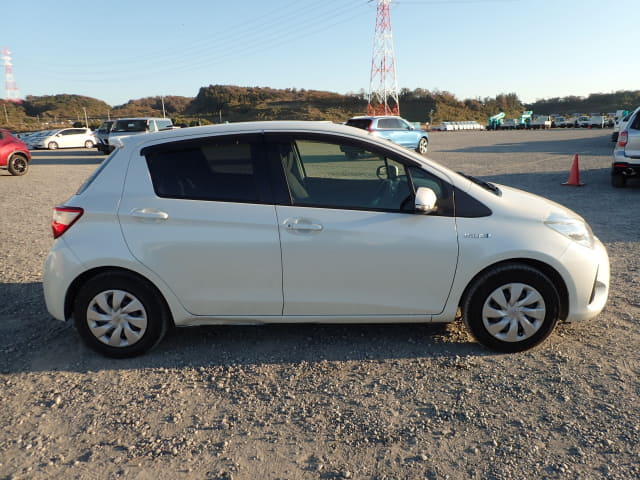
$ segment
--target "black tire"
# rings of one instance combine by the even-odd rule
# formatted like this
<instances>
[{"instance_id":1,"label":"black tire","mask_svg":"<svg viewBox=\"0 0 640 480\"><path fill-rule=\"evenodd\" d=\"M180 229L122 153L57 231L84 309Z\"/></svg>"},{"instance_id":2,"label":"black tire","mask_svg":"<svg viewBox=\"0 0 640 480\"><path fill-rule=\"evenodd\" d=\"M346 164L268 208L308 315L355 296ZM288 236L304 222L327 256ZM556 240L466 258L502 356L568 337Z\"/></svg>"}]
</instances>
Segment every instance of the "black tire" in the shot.
<instances>
[{"instance_id":1,"label":"black tire","mask_svg":"<svg viewBox=\"0 0 640 480\"><path fill-rule=\"evenodd\" d=\"M467 328L477 341L490 349L502 352L517 352L529 349L539 344L547 338L553 330L558 320L560 301L558 293L554 285L547 276L537 269L523 264L505 264L487 271L478 278L470 288L462 304L462 315Z\"/></svg>"},{"instance_id":2,"label":"black tire","mask_svg":"<svg viewBox=\"0 0 640 480\"><path fill-rule=\"evenodd\" d=\"M426 137L422 137L420 140L416 149L416 151L422 155L426 154L428 150L428 140Z\"/></svg>"},{"instance_id":3,"label":"black tire","mask_svg":"<svg viewBox=\"0 0 640 480\"><path fill-rule=\"evenodd\" d=\"M17 153L13 153L9 158L7 164L7 168L10 174L14 176L21 176L26 174L29 168L29 163L27 158L23 155Z\"/></svg>"},{"instance_id":4,"label":"black tire","mask_svg":"<svg viewBox=\"0 0 640 480\"><path fill-rule=\"evenodd\" d=\"M612 173L611 176L611 185L615 188L624 188L626 185L626 179L623 175L619 174Z\"/></svg>"},{"instance_id":5,"label":"black tire","mask_svg":"<svg viewBox=\"0 0 640 480\"><path fill-rule=\"evenodd\" d=\"M55 142L49 142L47 146L48 149L50 150L54 150L58 149L58 144Z\"/></svg>"},{"instance_id":6,"label":"black tire","mask_svg":"<svg viewBox=\"0 0 640 480\"><path fill-rule=\"evenodd\" d=\"M98 352L108 357L121 358L133 357L146 352L159 343L166 333L169 322L169 312L158 291L145 281L125 273L106 272L93 277L82 286L75 299L74 306L74 318L77 330L87 345Z\"/></svg>"},{"instance_id":7,"label":"black tire","mask_svg":"<svg viewBox=\"0 0 640 480\"><path fill-rule=\"evenodd\" d=\"M89 149L94 147L94 143L92 141L88 140L86 142L85 140L84 147L88 149Z\"/></svg>"}]
</instances>

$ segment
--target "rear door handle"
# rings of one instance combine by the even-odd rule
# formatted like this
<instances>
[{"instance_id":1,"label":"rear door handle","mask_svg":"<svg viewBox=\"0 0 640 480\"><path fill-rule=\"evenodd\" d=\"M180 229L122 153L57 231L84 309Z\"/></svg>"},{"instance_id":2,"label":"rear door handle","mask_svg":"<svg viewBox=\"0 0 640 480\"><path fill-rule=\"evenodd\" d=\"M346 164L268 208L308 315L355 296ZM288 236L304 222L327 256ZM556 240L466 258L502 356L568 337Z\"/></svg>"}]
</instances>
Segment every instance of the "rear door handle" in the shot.
<instances>
[{"instance_id":1,"label":"rear door handle","mask_svg":"<svg viewBox=\"0 0 640 480\"><path fill-rule=\"evenodd\" d=\"M169 217L168 213L159 210L148 208L142 209L135 209L130 212L133 217L145 220L165 220Z\"/></svg>"},{"instance_id":2,"label":"rear door handle","mask_svg":"<svg viewBox=\"0 0 640 480\"><path fill-rule=\"evenodd\" d=\"M286 226L291 230L302 231L320 231L323 229L322 225L316 224L291 224Z\"/></svg>"}]
</instances>

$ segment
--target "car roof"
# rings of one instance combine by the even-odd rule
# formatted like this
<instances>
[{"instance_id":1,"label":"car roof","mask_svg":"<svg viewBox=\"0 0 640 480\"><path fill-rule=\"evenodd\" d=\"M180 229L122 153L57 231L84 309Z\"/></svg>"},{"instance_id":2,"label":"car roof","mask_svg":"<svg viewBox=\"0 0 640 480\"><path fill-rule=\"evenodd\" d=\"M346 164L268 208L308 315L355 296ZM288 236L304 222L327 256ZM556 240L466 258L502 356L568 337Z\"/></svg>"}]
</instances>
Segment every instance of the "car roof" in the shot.
<instances>
[{"instance_id":1,"label":"car roof","mask_svg":"<svg viewBox=\"0 0 640 480\"><path fill-rule=\"evenodd\" d=\"M346 135L371 140L371 136L364 132L349 126L330 122L314 121L258 121L254 122L243 122L192 127L150 133L143 136L137 135L129 136L121 139L126 146L142 143L158 142L174 139L181 139L232 134L280 132L320 133Z\"/></svg>"},{"instance_id":2,"label":"car roof","mask_svg":"<svg viewBox=\"0 0 640 480\"><path fill-rule=\"evenodd\" d=\"M120 121L120 120L124 121L137 120L171 120L170 118L166 117L127 117L123 118L119 118L114 121Z\"/></svg>"},{"instance_id":3,"label":"car roof","mask_svg":"<svg viewBox=\"0 0 640 480\"><path fill-rule=\"evenodd\" d=\"M364 119L371 119L390 118L403 118L398 115L380 115L378 116L361 116L353 117L349 120Z\"/></svg>"}]
</instances>

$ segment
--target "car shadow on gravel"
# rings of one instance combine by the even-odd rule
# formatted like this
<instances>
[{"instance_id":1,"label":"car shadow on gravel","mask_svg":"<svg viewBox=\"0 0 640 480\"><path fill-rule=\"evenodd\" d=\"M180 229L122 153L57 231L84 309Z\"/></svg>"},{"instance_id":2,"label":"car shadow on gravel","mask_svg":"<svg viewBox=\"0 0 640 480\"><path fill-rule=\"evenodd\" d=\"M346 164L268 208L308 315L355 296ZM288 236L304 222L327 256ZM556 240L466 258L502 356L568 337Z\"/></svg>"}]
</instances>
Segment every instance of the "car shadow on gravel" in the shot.
<instances>
[{"instance_id":1,"label":"car shadow on gravel","mask_svg":"<svg viewBox=\"0 0 640 480\"><path fill-rule=\"evenodd\" d=\"M295 324L281 324L258 326L216 326L181 328L172 329L158 346L144 355L130 359L113 359L104 357L84 345L71 322L60 322L50 317L42 301L33 305L28 316L22 318L14 317L14 311L0 313L4 341L0 342L1 363L0 370L1 374L37 372L83 372L103 370L122 370L154 368L192 368L235 365L289 364L312 363L327 361L383 361L396 359L449 358L496 355L471 340L460 323L446 324L339 325ZM8 293L7 284L0 284L0 294ZM41 284L29 284L28 288L41 290Z\"/></svg>"},{"instance_id":2,"label":"car shadow on gravel","mask_svg":"<svg viewBox=\"0 0 640 480\"><path fill-rule=\"evenodd\" d=\"M505 185L524 190L550 199L573 210L585 218L592 228L595 234L605 243L614 242L638 242L638 227L629 216L611 214L619 211L621 206L638 205L640 201L640 180L629 180L626 188L613 188L610 183L610 168L584 170L580 172L580 180L583 186L567 186L562 184L569 180L569 173L550 172L521 173L487 176L479 176L482 180Z\"/></svg>"}]
</instances>

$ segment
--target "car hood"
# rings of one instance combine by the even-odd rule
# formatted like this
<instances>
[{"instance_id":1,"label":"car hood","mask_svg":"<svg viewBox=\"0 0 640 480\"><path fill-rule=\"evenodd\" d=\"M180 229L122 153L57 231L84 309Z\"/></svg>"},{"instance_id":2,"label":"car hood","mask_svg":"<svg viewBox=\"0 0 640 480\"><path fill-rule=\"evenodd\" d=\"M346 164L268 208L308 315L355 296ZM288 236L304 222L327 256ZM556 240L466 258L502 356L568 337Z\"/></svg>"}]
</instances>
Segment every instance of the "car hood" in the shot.
<instances>
[{"instance_id":1,"label":"car hood","mask_svg":"<svg viewBox=\"0 0 640 480\"><path fill-rule=\"evenodd\" d=\"M508 214L522 218L523 217L542 221L551 215L555 214L572 217L584 221L582 217L568 208L560 204L548 199L535 194L511 187L503 185L496 185L501 189L501 196L497 197L495 202L492 202L492 207L499 207L504 214Z\"/></svg>"}]
</instances>

